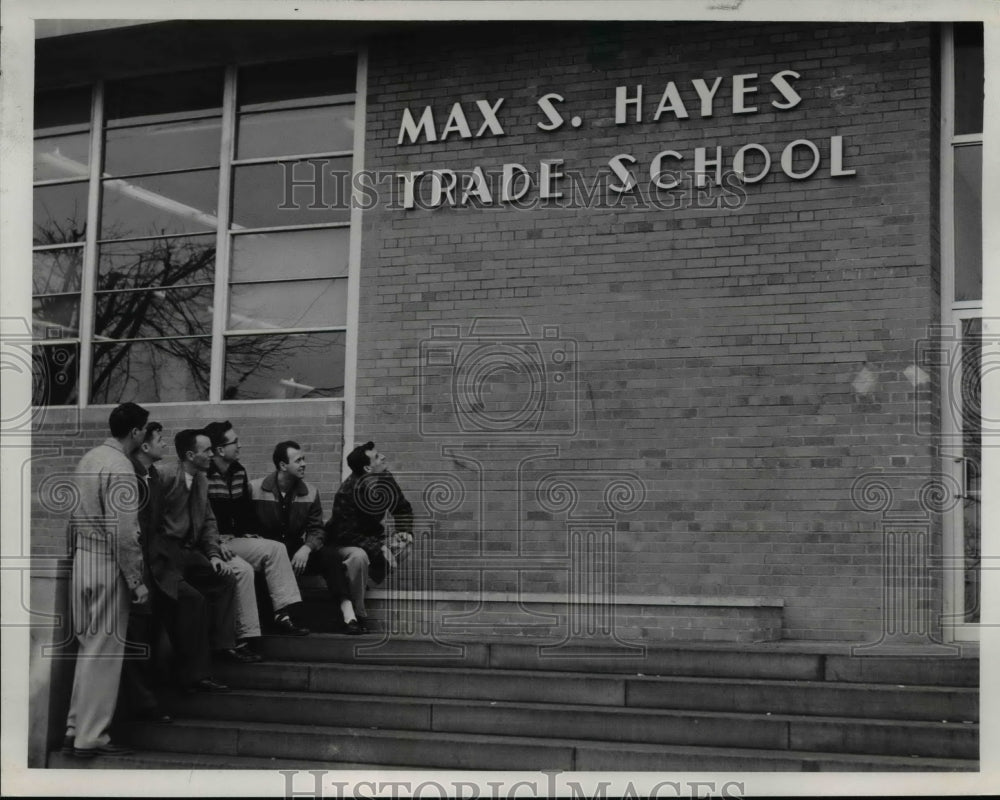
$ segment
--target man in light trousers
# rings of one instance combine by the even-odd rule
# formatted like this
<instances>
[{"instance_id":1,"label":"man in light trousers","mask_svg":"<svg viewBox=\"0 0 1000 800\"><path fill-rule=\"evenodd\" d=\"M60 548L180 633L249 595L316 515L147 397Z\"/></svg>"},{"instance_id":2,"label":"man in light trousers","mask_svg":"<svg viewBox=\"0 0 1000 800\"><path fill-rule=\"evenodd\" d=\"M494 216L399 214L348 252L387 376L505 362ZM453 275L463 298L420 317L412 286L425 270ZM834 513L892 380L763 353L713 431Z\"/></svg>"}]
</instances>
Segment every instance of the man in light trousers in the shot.
<instances>
[{"instance_id":1,"label":"man in light trousers","mask_svg":"<svg viewBox=\"0 0 1000 800\"><path fill-rule=\"evenodd\" d=\"M99 755L124 755L133 751L111 742L108 731L116 708L131 603L147 603L148 590L142 581L142 556L139 536L137 479L129 457L143 441L148 412L132 402L117 406L108 417L111 437L84 455L73 474L78 503L72 514L69 531L74 551L71 591L74 628L79 645L66 730L66 749L78 758L92 758Z\"/></svg>"}]
</instances>

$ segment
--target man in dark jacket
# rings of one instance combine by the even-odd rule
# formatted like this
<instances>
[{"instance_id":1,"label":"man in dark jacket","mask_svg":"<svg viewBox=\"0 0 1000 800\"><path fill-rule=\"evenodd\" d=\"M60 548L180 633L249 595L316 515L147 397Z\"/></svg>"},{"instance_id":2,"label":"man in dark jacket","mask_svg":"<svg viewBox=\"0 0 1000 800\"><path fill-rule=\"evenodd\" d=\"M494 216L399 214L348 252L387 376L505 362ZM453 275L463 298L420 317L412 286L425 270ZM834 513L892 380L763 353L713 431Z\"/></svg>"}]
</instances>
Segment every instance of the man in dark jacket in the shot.
<instances>
[{"instance_id":1,"label":"man in dark jacket","mask_svg":"<svg viewBox=\"0 0 1000 800\"><path fill-rule=\"evenodd\" d=\"M332 517L326 525L328 543L337 547L346 569L352 605L364 628L366 621L365 594L369 574L377 581L381 580L388 569L383 548L386 543L386 536L383 520L387 513L392 514L398 533L409 534L412 528L412 508L388 468L386 458L375 449L374 443L370 441L353 449L346 460L352 472L335 494Z\"/></svg>"},{"instance_id":2,"label":"man in dark jacket","mask_svg":"<svg viewBox=\"0 0 1000 800\"><path fill-rule=\"evenodd\" d=\"M293 571L297 576L305 574L323 574L331 599L343 610L345 600L350 607L343 565L336 548L325 546L322 506L317 490L305 482L306 458L301 446L296 442L289 440L278 443L271 457L277 471L265 477L251 482L250 491L259 532L262 536L284 543ZM352 634L363 633L360 626L352 613L344 616L345 632Z\"/></svg>"},{"instance_id":3,"label":"man in dark jacket","mask_svg":"<svg viewBox=\"0 0 1000 800\"><path fill-rule=\"evenodd\" d=\"M151 589L149 603L133 608L129 618L127 642L138 650L123 662L122 693L134 717L167 723L173 719L161 709L154 690L153 647L162 625L161 599L149 570L151 541L156 536L162 513L162 500L158 473L154 464L165 456L167 447L162 435L162 424L150 421L145 428L145 438L139 447L130 457L137 476L139 492L138 516L144 567L143 583Z\"/></svg>"},{"instance_id":4,"label":"man in dark jacket","mask_svg":"<svg viewBox=\"0 0 1000 800\"><path fill-rule=\"evenodd\" d=\"M206 473L211 456L210 440L202 431L189 429L177 433L174 443L178 459L158 468L163 510L157 536L150 542L150 571L162 596L167 628L178 659L180 685L202 691L223 691L227 689L210 678L210 650L235 661L260 660L251 653L236 651L235 624L237 579L233 567L220 551L216 524L208 503ZM239 569L249 576L252 591L253 569L240 561Z\"/></svg>"}]
</instances>

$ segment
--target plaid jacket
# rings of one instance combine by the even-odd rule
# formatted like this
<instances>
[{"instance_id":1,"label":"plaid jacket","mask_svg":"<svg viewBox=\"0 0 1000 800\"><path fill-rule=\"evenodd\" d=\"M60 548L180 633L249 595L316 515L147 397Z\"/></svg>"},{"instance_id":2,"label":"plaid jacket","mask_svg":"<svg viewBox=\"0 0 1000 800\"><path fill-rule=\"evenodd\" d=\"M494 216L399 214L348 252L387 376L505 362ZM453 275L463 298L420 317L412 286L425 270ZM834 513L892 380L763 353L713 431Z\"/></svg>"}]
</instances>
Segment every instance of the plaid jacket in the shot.
<instances>
[{"instance_id":1,"label":"plaid jacket","mask_svg":"<svg viewBox=\"0 0 1000 800\"><path fill-rule=\"evenodd\" d=\"M393 516L397 530L409 532L412 528L412 506L406 499L394 477L388 471L377 474L351 475L342 484L335 495L332 516L326 525L327 541L342 546L362 547L370 556L380 557L381 546L385 543L385 530L382 521L387 513Z\"/></svg>"}]
</instances>

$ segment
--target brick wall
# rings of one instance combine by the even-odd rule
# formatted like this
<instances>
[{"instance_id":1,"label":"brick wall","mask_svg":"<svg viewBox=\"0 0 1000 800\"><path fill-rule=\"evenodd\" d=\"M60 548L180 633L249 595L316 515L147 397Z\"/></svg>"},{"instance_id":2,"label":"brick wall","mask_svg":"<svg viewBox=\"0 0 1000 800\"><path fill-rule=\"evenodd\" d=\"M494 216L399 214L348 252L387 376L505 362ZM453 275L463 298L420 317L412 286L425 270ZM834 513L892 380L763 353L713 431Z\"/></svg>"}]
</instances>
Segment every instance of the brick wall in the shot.
<instances>
[{"instance_id":1,"label":"brick wall","mask_svg":"<svg viewBox=\"0 0 1000 800\"><path fill-rule=\"evenodd\" d=\"M774 159L769 176L748 188L741 208L532 208L371 209L364 216L356 438L375 438L423 512L437 509L429 583L445 588L563 590L587 570L614 577L613 591L630 595L715 594L784 597L786 637L872 640L881 628L883 538L879 512L859 508L851 486L863 474L886 472L895 507L921 515L919 488L938 468L930 439L916 432L915 414L934 415L932 391L911 381L914 345L938 314L934 36L930 25L674 24L562 25L454 25L371 43L365 166L369 170L494 169L513 161L537 172L539 159L554 158L592 178L618 153L635 155L637 177L661 150L677 150L690 168L695 147L722 145L725 159L748 142L762 143ZM551 326L576 355L563 368L546 363L547 408L540 429L448 436L453 383L421 355L434 325L455 325L466 339L475 320L488 315L520 318L548 358L542 326ZM474 134L480 125L474 100L500 98L504 136L396 145L403 110L433 106L439 132L453 103L462 101ZM824 164L812 178L794 181L777 168L782 147L800 137L818 143ZM526 374L480 372L488 410L517 409ZM541 133L536 99L550 91L564 96L563 113L581 115L582 126ZM614 125L615 87L645 87L644 122ZM589 559L570 553L569 531L588 525L613 537L614 545ZM733 115L731 74L758 73L757 114ZM788 111L774 109L768 76L795 69L801 104ZM650 119L669 80L675 80L691 117ZM723 77L713 117L702 119L691 79ZM851 177L830 177L829 138L840 135ZM933 546L939 545L940 519L927 516ZM550 383L559 368L567 381Z\"/></svg>"},{"instance_id":2,"label":"brick wall","mask_svg":"<svg viewBox=\"0 0 1000 800\"><path fill-rule=\"evenodd\" d=\"M164 460L176 458L172 445L174 435L182 429L202 427L212 421L229 419L240 438L240 458L252 480L273 471L271 456L277 441L293 439L302 445L307 457L307 480L318 488L325 512L329 514L335 487L339 485L341 456L342 404L338 401L208 405L201 407L146 404L151 419L164 425L164 437L171 446ZM56 557L68 554L65 527L69 512L66 502L69 498L57 488L63 477L69 477L83 453L108 438L108 406L82 410L50 408L38 411L35 418L32 458L24 466L23 479L30 482L30 546L27 541L21 552Z\"/></svg>"}]
</instances>

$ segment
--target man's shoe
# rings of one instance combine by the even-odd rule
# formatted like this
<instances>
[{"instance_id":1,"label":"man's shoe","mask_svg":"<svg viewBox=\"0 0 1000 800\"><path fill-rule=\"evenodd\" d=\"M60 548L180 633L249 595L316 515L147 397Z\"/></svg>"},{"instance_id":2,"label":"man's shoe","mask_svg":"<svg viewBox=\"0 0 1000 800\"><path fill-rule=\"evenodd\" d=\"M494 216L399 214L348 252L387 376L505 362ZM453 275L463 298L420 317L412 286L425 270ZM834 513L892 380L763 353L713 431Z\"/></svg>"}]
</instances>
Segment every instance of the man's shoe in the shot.
<instances>
[{"instance_id":1,"label":"man's shoe","mask_svg":"<svg viewBox=\"0 0 1000 800\"><path fill-rule=\"evenodd\" d=\"M250 663L260 662L264 660L264 657L247 642L244 642L236 647L237 651L250 658Z\"/></svg>"},{"instance_id":2,"label":"man's shoe","mask_svg":"<svg viewBox=\"0 0 1000 800\"><path fill-rule=\"evenodd\" d=\"M287 613L275 614L274 624L275 626L275 632L281 635L300 636L308 635L311 631L307 628L298 626Z\"/></svg>"},{"instance_id":3,"label":"man's shoe","mask_svg":"<svg viewBox=\"0 0 1000 800\"><path fill-rule=\"evenodd\" d=\"M92 748L73 748L73 755L78 758L93 758L99 755L110 755L115 756L128 755L134 753L134 749L127 747L109 743Z\"/></svg>"},{"instance_id":4,"label":"man's shoe","mask_svg":"<svg viewBox=\"0 0 1000 800\"><path fill-rule=\"evenodd\" d=\"M347 635L362 635L364 632L358 620L352 620L343 625L341 632Z\"/></svg>"},{"instance_id":5,"label":"man's shoe","mask_svg":"<svg viewBox=\"0 0 1000 800\"><path fill-rule=\"evenodd\" d=\"M369 618L365 616L358 616L357 621L363 635L372 632L372 626L369 621Z\"/></svg>"},{"instance_id":6,"label":"man's shoe","mask_svg":"<svg viewBox=\"0 0 1000 800\"><path fill-rule=\"evenodd\" d=\"M227 660L238 663L255 663L263 660L261 656L245 645L220 651L219 656Z\"/></svg>"},{"instance_id":7,"label":"man's shoe","mask_svg":"<svg viewBox=\"0 0 1000 800\"><path fill-rule=\"evenodd\" d=\"M67 734L64 738L61 749L64 754L71 754L74 749L74 737Z\"/></svg>"}]
</instances>

